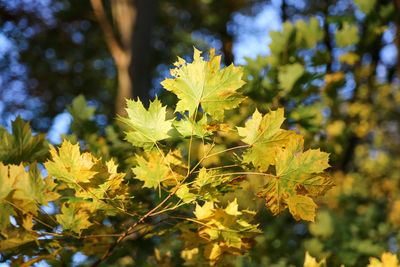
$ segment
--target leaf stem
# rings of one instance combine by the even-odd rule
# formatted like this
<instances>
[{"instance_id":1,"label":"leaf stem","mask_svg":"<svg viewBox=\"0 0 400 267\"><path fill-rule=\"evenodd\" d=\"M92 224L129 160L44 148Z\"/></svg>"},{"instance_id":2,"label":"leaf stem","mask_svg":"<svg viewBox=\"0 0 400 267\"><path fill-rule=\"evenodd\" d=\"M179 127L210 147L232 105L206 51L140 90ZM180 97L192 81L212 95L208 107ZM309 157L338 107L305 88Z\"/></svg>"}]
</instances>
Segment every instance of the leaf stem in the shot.
<instances>
[{"instance_id":1,"label":"leaf stem","mask_svg":"<svg viewBox=\"0 0 400 267\"><path fill-rule=\"evenodd\" d=\"M190 137L188 152L188 163L187 176L191 175L190 174L190 165L191 151L193 139L194 130L197 117L198 113L198 111L200 103L199 102L196 108L193 120L191 136Z\"/></svg>"},{"instance_id":2,"label":"leaf stem","mask_svg":"<svg viewBox=\"0 0 400 267\"><path fill-rule=\"evenodd\" d=\"M252 145L246 144L248 145L242 145L233 147L220 151L214 153L207 156L206 158L207 158L218 155L224 153L234 150L237 150L238 149L250 147Z\"/></svg>"}]
</instances>

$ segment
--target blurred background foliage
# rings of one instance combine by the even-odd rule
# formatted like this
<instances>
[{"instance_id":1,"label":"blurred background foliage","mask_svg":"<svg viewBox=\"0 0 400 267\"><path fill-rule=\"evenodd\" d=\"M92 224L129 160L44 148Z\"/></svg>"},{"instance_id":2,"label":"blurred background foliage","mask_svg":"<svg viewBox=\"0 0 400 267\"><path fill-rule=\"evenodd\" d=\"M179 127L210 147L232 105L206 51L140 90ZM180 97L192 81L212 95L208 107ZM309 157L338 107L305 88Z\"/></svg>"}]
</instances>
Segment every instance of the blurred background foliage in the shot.
<instances>
[{"instance_id":1,"label":"blurred background foliage","mask_svg":"<svg viewBox=\"0 0 400 267\"><path fill-rule=\"evenodd\" d=\"M118 44L128 57L128 70L131 83L128 97L153 98L157 93L165 104L174 105L176 100L161 89L159 82L164 79L177 55L186 58L193 52L193 45L202 50L214 47L222 53L225 65L234 63L244 65L247 83L242 90L252 101L245 102L239 110L230 112L228 124L237 125L244 122L256 108L264 112L284 105L287 119L285 128L298 130L306 139L306 144L331 153L331 173L336 185L320 202L316 223L295 222L287 212L276 218L262 208L263 203L247 199L246 192L255 191L258 185L250 176L242 190L235 192L242 207L260 210L258 215L263 232L257 239L257 244L250 254L237 259L234 266L300 266L304 260L305 250L318 259L327 258L328 266L366 266L370 256L378 257L385 251L398 254L400 215L400 2L396 0L283 0L267 1L245 0L194 0L142 1L115 0L103 2L106 14ZM65 0L0 0L0 102L1 124L9 128L10 122L18 115L30 121L34 131L47 132L51 142L59 143L58 133L64 133L63 138L77 142L97 156L117 159L122 171L131 172L133 150L123 139L120 126L114 123L115 113L123 113L118 96L121 87L120 72L125 71L117 64L89 1ZM109 260L107 266L151 265L172 266L179 263L180 242L173 236L159 238L155 229L152 238L128 239ZM247 20L260 17L270 28L268 43L257 43L257 39L248 36L260 34ZM83 255L94 248L88 243L80 252L65 250L63 263L83 264L88 259ZM130 38L124 38L121 24L124 20L118 14L118 5L131 4L129 14L132 25L128 31ZM138 198L143 206L152 205L152 195L145 191ZM122 229L130 223L117 217L108 222ZM228 146L237 142L227 134L225 142ZM268 16L267 8L280 16ZM204 150L199 147L192 152L200 154ZM224 162L224 155L214 160ZM205 166L217 163L204 161Z\"/></svg>"}]
</instances>

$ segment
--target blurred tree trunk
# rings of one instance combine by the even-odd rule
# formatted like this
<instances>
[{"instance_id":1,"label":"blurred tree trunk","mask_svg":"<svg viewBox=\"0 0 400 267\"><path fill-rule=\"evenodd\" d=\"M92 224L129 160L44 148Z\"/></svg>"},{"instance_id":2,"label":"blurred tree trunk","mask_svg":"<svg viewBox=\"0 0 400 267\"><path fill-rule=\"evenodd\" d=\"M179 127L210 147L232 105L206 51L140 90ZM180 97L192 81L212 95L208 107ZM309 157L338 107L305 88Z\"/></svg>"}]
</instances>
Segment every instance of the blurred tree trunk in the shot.
<instances>
[{"instance_id":1,"label":"blurred tree trunk","mask_svg":"<svg viewBox=\"0 0 400 267\"><path fill-rule=\"evenodd\" d=\"M151 87L151 72L150 68L151 56L151 32L154 20L154 17L157 6L157 0L112 0L111 5L113 21L115 25L116 34L108 21L108 20L101 0L91 0L96 17L104 33L107 44L115 62L118 73L118 89L115 101L115 113L121 115L125 113L125 99L139 97L146 106L149 98L149 91Z\"/></svg>"}]
</instances>

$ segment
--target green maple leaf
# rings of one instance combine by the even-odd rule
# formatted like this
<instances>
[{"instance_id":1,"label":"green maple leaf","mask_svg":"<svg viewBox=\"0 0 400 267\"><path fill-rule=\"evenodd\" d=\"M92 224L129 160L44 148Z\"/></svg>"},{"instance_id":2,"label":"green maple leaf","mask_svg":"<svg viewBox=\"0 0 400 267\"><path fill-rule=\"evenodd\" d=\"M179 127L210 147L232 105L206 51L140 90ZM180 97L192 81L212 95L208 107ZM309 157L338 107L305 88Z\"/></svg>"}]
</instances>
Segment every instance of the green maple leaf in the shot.
<instances>
[{"instance_id":1,"label":"green maple leaf","mask_svg":"<svg viewBox=\"0 0 400 267\"><path fill-rule=\"evenodd\" d=\"M233 64L220 70L221 56L215 56L215 50L211 48L210 52L209 61L204 61L199 50L194 49L194 58L192 63L188 63L180 57L175 64L176 68L171 70L171 74L174 78L165 80L161 83L165 89L174 93L179 99L177 104L176 111L183 113L189 110L189 116L193 115L201 104L202 111L209 114L216 120L222 120L224 116L224 110L232 109L238 106L245 98L236 91L246 83L241 79L243 72L242 67L235 67Z\"/></svg>"},{"instance_id":2,"label":"green maple leaf","mask_svg":"<svg viewBox=\"0 0 400 267\"><path fill-rule=\"evenodd\" d=\"M173 125L182 136L185 137L195 136L200 138L204 138L207 136L212 134L212 132L208 130L207 129L207 117L204 115L202 118L194 123L192 119L185 118L178 121L174 121Z\"/></svg>"},{"instance_id":3,"label":"green maple leaf","mask_svg":"<svg viewBox=\"0 0 400 267\"><path fill-rule=\"evenodd\" d=\"M295 219L301 219L314 221L316 205L310 196L317 196L322 195L333 186L332 180L321 174L328 166L329 154L318 150L320 149L303 151L303 137L296 135L291 137L285 149L276 150L276 176L272 176L270 180L262 191L257 195L266 199L266 208L271 210L274 215L278 215L289 206L289 209Z\"/></svg>"},{"instance_id":4,"label":"green maple leaf","mask_svg":"<svg viewBox=\"0 0 400 267\"><path fill-rule=\"evenodd\" d=\"M37 134L34 136L32 136L32 131L29 125L29 122L25 122L22 118L18 117L12 123L12 134L8 133L8 131L0 126L0 161L6 164L19 164L22 162L32 162L36 161L40 162L44 160L48 153L48 143L45 139L45 134Z\"/></svg>"},{"instance_id":5,"label":"green maple leaf","mask_svg":"<svg viewBox=\"0 0 400 267\"><path fill-rule=\"evenodd\" d=\"M80 235L83 229L85 229L89 228L92 224L89 220L88 221L89 217L84 211L78 209L78 205L79 204L76 203L72 204L67 205L69 206L63 205L61 209L62 214L57 214L56 216L56 220L62 225L64 230L68 230L76 233Z\"/></svg>"},{"instance_id":6,"label":"green maple leaf","mask_svg":"<svg viewBox=\"0 0 400 267\"><path fill-rule=\"evenodd\" d=\"M160 184L162 182L167 180L171 178L171 174L169 169L165 162L164 158L156 152L147 153L147 159L141 156L136 156L137 163L136 167L131 170L135 174L135 178L144 182L143 187L152 188L156 189Z\"/></svg>"},{"instance_id":7,"label":"green maple leaf","mask_svg":"<svg viewBox=\"0 0 400 267\"><path fill-rule=\"evenodd\" d=\"M243 137L242 141L249 144L250 148L245 151L242 156L244 163L252 163L255 167L261 171L267 171L270 165L275 165L275 150L283 147L288 141L291 136L295 135L295 131L289 131L281 129L280 128L285 119L284 114L284 110L282 108L270 112L264 116L256 110L253 114L251 119L246 122L245 127L237 127L239 135Z\"/></svg>"},{"instance_id":8,"label":"green maple leaf","mask_svg":"<svg viewBox=\"0 0 400 267\"><path fill-rule=\"evenodd\" d=\"M94 115L96 109L95 107L87 106L87 103L85 98L83 95L79 95L73 99L71 106L67 106L67 110L71 115L74 119L76 121L80 123L90 120Z\"/></svg>"},{"instance_id":9,"label":"green maple leaf","mask_svg":"<svg viewBox=\"0 0 400 267\"><path fill-rule=\"evenodd\" d=\"M126 110L129 118L119 117L119 120L127 124L128 130L126 133L126 140L138 147L149 148L153 147L155 143L161 140L169 138L168 132L172 129L172 120L166 120L166 106L163 107L160 101L156 98L152 103L151 101L148 110L146 110L140 100L135 101L133 100L127 100L127 106Z\"/></svg>"},{"instance_id":10,"label":"green maple leaf","mask_svg":"<svg viewBox=\"0 0 400 267\"><path fill-rule=\"evenodd\" d=\"M50 151L52 159L47 161L45 164L45 166L48 171L48 175L54 177L59 180L70 184L74 184L82 182L85 183L89 182L93 178L97 171L92 170L92 168L98 160L93 157L90 153L80 153L80 149L78 144L72 145L69 141L65 140L59 148L58 153L52 145Z\"/></svg>"},{"instance_id":11,"label":"green maple leaf","mask_svg":"<svg viewBox=\"0 0 400 267\"><path fill-rule=\"evenodd\" d=\"M295 84L304 73L304 66L299 63L293 63L295 64L290 64L284 65L279 68L278 80L279 80L280 87L286 91L286 92L290 92Z\"/></svg>"},{"instance_id":12,"label":"green maple leaf","mask_svg":"<svg viewBox=\"0 0 400 267\"><path fill-rule=\"evenodd\" d=\"M185 203L190 203L196 200L197 195L190 193L190 191L187 185L186 184L182 184L176 193L177 197L178 197Z\"/></svg>"}]
</instances>

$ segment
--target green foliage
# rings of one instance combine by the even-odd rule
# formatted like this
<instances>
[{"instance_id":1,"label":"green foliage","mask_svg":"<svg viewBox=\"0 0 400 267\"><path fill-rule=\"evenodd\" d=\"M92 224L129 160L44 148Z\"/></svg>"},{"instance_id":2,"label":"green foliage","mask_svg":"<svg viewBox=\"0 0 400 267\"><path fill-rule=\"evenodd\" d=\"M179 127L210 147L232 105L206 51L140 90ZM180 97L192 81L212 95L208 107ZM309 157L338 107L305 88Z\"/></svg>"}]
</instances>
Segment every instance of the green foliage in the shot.
<instances>
[{"instance_id":1,"label":"green foliage","mask_svg":"<svg viewBox=\"0 0 400 267\"><path fill-rule=\"evenodd\" d=\"M337 44L338 47L344 47L358 43L359 39L358 33L358 29L356 25L350 25L346 23L345 23L339 31L337 31L335 37Z\"/></svg>"}]
</instances>

